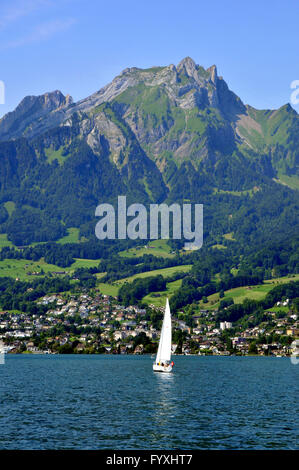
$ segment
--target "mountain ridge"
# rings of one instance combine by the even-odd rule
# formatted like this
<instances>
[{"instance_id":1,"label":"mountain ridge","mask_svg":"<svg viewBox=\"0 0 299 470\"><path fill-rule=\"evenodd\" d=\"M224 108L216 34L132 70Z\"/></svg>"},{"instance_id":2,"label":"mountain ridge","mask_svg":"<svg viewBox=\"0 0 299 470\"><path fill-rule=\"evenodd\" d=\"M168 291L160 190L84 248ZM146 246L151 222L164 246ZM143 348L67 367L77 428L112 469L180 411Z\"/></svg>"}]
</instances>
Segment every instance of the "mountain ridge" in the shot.
<instances>
[{"instance_id":1,"label":"mountain ridge","mask_svg":"<svg viewBox=\"0 0 299 470\"><path fill-rule=\"evenodd\" d=\"M37 97L25 97L15 110L0 119L0 229L18 244L58 239L70 227L79 227L82 235L89 238L93 233L95 207L99 201L115 201L118 194L127 194L128 201L145 203L192 201L205 203L206 219L211 225L209 234L211 242L231 231L239 232L239 240L246 240L246 212L252 223L252 238L256 230L262 240L271 229L281 234L286 220L294 220L292 229L296 227L296 191L280 184L276 181L299 188L299 152L298 145L299 115L287 104L276 110L258 110L246 104L229 89L223 78L218 76L216 65L205 69L186 56L177 66L153 67L149 69L127 68L100 90L77 103L57 90ZM14 229L23 217L22 230L18 236L14 233ZM7 202L14 204L15 210L9 214L6 209ZM267 214L263 223L262 206ZM272 204L281 205L278 211ZM50 220L51 231L46 231ZM289 212L292 205L293 215Z\"/></svg>"},{"instance_id":2,"label":"mountain ridge","mask_svg":"<svg viewBox=\"0 0 299 470\"><path fill-rule=\"evenodd\" d=\"M105 103L111 103L118 106L118 111L133 131L141 145L149 143L150 153L156 159L163 151L175 153L177 163L181 157L193 155L199 159L210 154L210 158L214 158L213 151L206 143L215 142L217 147L219 139L221 149L226 148L229 152L239 144L253 150L274 153L279 140L272 136L273 144L266 128L269 123L271 132L271 121L277 113L282 121L296 121L296 129L299 121L297 112L287 104L275 110L258 110L246 104L229 89L222 77L218 77L216 65L205 69L194 62L190 57L185 57L176 67L173 63L168 66L145 69L134 67L125 69L108 84L88 97L74 103L70 96L64 97L61 92L57 91L34 97L25 97L13 112L7 114L0 121L0 140L9 140L21 137L33 139L58 126L72 125L74 115L78 114L81 118L91 114L96 115L96 109ZM31 112L31 116L24 120L21 109L25 100L45 101L53 94L59 95L59 103L51 107L42 107L40 114ZM144 124L140 121L138 95L142 106L146 103L153 107L155 100L160 109L160 123L151 122L151 129L142 129ZM108 137L113 141L117 132L115 126L102 115L96 121L87 140L93 150L97 153L98 135L103 126L113 128ZM292 155L287 158L287 167L276 155L271 156L276 171L284 165L284 173L295 174L299 172L298 153L292 149ZM189 128L195 125L199 129L206 125L207 117L205 111L214 114L212 123L205 132L193 132ZM185 119L185 128L177 136L173 122ZM112 154L117 146L121 148L123 137L119 134L117 143L112 143ZM86 135L86 128L93 124L85 120L81 135ZM269 147L259 145L259 141L264 139ZM283 144L287 144L288 137L286 128ZM157 163L161 167L166 166L164 161ZM189 135L192 143L185 145ZM12 121L13 129L9 133L9 125ZM167 131L171 131L168 139L165 135ZM149 117L153 114L149 108ZM282 149L276 149L280 155ZM296 135L291 138L296 140ZM226 142L222 145L221 140ZM155 145L151 145L153 140Z\"/></svg>"},{"instance_id":3,"label":"mountain ridge","mask_svg":"<svg viewBox=\"0 0 299 470\"><path fill-rule=\"evenodd\" d=\"M169 66L153 67L147 69L143 69L135 67L125 69L109 83L91 95L76 102L68 95L65 96L58 90L37 96L26 96L17 107L14 111L8 113L0 119L0 137L3 141L3 124L8 116L17 111L25 100L34 98L37 99L46 98L51 95L60 94L66 101L53 111L63 110L63 114L59 112L59 118L61 122L75 112L80 111L88 111L94 107L104 102L112 100L126 89L135 85L140 79L137 74L142 74L142 78L145 83L149 81L151 86L163 83L163 78L169 79L168 72L173 74L172 80L176 82L178 80L177 73L185 73L187 77L192 78L199 84L204 84L204 77L209 79L211 83L215 85L218 81L229 89L222 77L218 77L216 64L206 69L201 66L196 64L189 56L180 61L178 65L170 64ZM229 93L234 96L240 105L240 110L246 111L246 107L240 99L234 93L229 90ZM210 91L210 104L217 105L217 96ZM185 94L190 91L190 87L181 87L179 93ZM16 137L19 137L24 134L20 134ZM274 110L264 110L267 111L276 111ZM34 136L29 134L28 137ZM185 104L183 99L183 106Z\"/></svg>"}]
</instances>

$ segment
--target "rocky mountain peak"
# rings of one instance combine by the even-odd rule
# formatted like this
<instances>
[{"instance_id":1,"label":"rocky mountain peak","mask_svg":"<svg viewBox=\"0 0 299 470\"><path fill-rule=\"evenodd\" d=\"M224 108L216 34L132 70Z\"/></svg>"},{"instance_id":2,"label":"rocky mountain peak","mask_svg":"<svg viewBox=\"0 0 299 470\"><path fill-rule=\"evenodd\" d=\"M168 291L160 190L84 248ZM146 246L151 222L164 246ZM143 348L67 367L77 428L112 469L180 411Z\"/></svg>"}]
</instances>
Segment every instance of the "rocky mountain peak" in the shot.
<instances>
[{"instance_id":1,"label":"rocky mountain peak","mask_svg":"<svg viewBox=\"0 0 299 470\"><path fill-rule=\"evenodd\" d=\"M196 64L192 58L190 57L186 57L180 61L177 67L177 69L179 72L181 71L185 72L187 76L192 77L193 77L196 71Z\"/></svg>"},{"instance_id":2,"label":"rocky mountain peak","mask_svg":"<svg viewBox=\"0 0 299 470\"><path fill-rule=\"evenodd\" d=\"M37 102L41 105L42 108L46 108L47 110L51 111L64 105L67 104L67 101L70 101L71 98L68 94L68 99L63 95L61 91L57 90L54 90L56 91L46 93L37 97L31 97Z\"/></svg>"},{"instance_id":3,"label":"rocky mountain peak","mask_svg":"<svg viewBox=\"0 0 299 470\"><path fill-rule=\"evenodd\" d=\"M213 65L207 69L207 72L209 72L211 76L211 80L215 85L216 83L216 81L218 77L217 73L217 69L216 65Z\"/></svg>"},{"instance_id":4,"label":"rocky mountain peak","mask_svg":"<svg viewBox=\"0 0 299 470\"><path fill-rule=\"evenodd\" d=\"M67 106L71 104L73 104L74 100L73 101L72 95L71 97L68 93L65 97L65 103Z\"/></svg>"},{"instance_id":5,"label":"rocky mountain peak","mask_svg":"<svg viewBox=\"0 0 299 470\"><path fill-rule=\"evenodd\" d=\"M72 103L72 98L68 95L65 97L59 89L39 96L26 96L19 104L14 111L7 113L0 121L0 136L1 140L18 137L22 134L26 135L26 131L30 131L31 123L48 114Z\"/></svg>"}]
</instances>

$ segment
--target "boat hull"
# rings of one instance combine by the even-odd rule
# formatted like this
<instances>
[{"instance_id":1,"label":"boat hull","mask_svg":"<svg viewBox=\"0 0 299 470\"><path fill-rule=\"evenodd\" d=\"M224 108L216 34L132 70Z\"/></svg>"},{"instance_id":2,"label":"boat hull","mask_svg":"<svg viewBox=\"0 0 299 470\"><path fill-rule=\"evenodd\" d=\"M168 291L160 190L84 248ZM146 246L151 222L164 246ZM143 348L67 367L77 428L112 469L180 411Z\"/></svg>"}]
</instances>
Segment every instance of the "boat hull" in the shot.
<instances>
[{"instance_id":1,"label":"boat hull","mask_svg":"<svg viewBox=\"0 0 299 470\"><path fill-rule=\"evenodd\" d=\"M153 364L153 370L156 372L164 372L168 373L172 372L172 368L173 368L171 364L167 366L157 365L159 364Z\"/></svg>"}]
</instances>

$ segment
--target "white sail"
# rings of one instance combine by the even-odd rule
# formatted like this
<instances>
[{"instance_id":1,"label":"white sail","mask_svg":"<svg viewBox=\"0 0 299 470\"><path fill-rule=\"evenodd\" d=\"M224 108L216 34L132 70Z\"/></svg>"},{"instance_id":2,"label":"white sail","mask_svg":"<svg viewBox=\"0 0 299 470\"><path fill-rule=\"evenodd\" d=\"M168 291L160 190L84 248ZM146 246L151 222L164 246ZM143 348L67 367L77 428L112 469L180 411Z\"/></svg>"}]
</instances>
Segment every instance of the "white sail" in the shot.
<instances>
[{"instance_id":1,"label":"white sail","mask_svg":"<svg viewBox=\"0 0 299 470\"><path fill-rule=\"evenodd\" d=\"M172 339L171 324L171 315L170 311L169 302L167 298L166 306L160 338L158 350L156 358L156 364L163 363L167 361L169 362L171 358L171 343Z\"/></svg>"}]
</instances>

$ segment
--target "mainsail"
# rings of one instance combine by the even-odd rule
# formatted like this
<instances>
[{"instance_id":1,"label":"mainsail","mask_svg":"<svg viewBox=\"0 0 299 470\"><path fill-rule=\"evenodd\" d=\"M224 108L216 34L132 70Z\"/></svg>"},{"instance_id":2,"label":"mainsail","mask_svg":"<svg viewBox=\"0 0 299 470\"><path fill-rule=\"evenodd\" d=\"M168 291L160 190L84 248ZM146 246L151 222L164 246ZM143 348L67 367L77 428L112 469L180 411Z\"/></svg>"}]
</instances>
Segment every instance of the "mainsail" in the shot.
<instances>
[{"instance_id":1,"label":"mainsail","mask_svg":"<svg viewBox=\"0 0 299 470\"><path fill-rule=\"evenodd\" d=\"M158 350L156 358L156 364L161 363L169 362L171 358L171 343L172 339L171 324L171 315L170 311L169 302L167 298L166 306L160 338Z\"/></svg>"}]
</instances>

